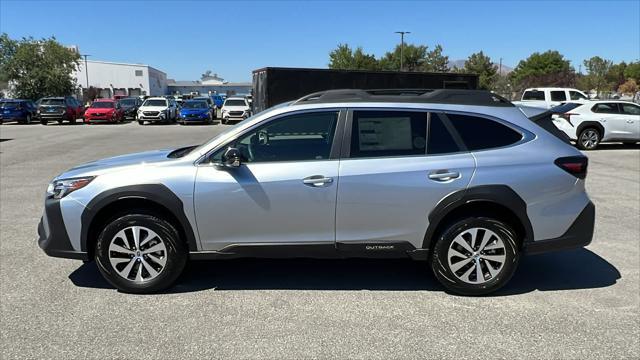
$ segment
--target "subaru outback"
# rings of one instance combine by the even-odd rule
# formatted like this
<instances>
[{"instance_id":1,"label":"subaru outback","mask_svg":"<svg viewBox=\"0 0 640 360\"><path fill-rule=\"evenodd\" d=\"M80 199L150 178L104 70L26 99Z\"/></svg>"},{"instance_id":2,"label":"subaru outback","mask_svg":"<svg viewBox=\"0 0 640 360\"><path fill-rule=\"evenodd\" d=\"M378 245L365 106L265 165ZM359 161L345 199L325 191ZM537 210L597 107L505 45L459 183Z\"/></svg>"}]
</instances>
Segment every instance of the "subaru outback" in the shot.
<instances>
[{"instance_id":1,"label":"subaru outback","mask_svg":"<svg viewBox=\"0 0 640 360\"><path fill-rule=\"evenodd\" d=\"M534 122L510 102L489 92L468 90L400 91L333 90L313 94L259 113L220 134L205 144L172 150L159 150L104 159L77 166L55 178L47 189L44 214L38 228L40 247L50 256L96 261L100 273L119 290L134 293L158 292L173 285L189 259L219 259L245 257L406 258L423 261L449 292L468 295L486 295L508 283L523 255L586 246L592 241L595 208L584 190L588 159L572 146Z\"/></svg>"}]
</instances>

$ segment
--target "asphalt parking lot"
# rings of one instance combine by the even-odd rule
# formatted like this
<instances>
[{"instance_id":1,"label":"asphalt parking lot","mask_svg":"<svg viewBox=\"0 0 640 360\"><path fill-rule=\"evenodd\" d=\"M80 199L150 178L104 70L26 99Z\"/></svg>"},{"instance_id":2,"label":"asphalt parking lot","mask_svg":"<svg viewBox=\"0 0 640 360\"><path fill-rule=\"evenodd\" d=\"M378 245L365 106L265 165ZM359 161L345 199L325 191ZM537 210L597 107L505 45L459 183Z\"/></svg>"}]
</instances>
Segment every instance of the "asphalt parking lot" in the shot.
<instances>
[{"instance_id":1,"label":"asphalt parking lot","mask_svg":"<svg viewBox=\"0 0 640 360\"><path fill-rule=\"evenodd\" d=\"M230 260L191 263L178 286L163 295L138 296L119 293L103 280L94 264L47 257L36 244L36 228L41 215L45 188L52 177L75 164L122 153L202 143L226 126L130 125L1 125L0 130L0 358L147 358L151 359L188 358L457 358L461 357L482 358L640 358L640 148L609 144L589 153L590 163L587 187L598 211L594 241L587 249L527 257L508 286L495 295L478 299L447 295L422 263L409 261L367 260Z\"/></svg>"}]
</instances>

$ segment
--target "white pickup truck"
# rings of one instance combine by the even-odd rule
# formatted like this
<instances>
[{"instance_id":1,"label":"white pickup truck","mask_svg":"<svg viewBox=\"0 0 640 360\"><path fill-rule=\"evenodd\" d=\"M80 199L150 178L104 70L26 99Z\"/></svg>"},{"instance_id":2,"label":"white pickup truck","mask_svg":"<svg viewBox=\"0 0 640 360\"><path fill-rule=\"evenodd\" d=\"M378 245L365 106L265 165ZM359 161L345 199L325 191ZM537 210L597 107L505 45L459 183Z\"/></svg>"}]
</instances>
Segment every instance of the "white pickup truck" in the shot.
<instances>
[{"instance_id":1,"label":"white pickup truck","mask_svg":"<svg viewBox=\"0 0 640 360\"><path fill-rule=\"evenodd\" d=\"M569 88L545 87L539 88L529 88L524 91L521 100L512 102L517 105L547 109L560 105L567 102L583 103L589 100L588 96L580 90Z\"/></svg>"}]
</instances>

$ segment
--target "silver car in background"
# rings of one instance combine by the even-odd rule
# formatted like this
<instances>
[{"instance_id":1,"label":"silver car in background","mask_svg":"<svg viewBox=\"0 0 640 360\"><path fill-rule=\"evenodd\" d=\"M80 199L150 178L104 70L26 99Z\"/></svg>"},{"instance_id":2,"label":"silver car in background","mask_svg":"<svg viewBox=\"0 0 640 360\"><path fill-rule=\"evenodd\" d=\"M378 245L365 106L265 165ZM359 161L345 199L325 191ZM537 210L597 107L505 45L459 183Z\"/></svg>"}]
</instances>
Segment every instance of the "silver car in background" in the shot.
<instances>
[{"instance_id":1,"label":"silver car in background","mask_svg":"<svg viewBox=\"0 0 640 360\"><path fill-rule=\"evenodd\" d=\"M584 190L588 159L570 145L532 121L508 101L489 92L468 90L402 91L334 90L313 94L253 116L202 145L172 150L159 150L104 159L77 166L55 178L47 191L44 214L38 230L40 247L51 256L95 261L107 280L123 292L146 293L164 290L175 282L189 259L216 259L241 257L406 258L425 261L445 288L454 293L479 296L497 290L510 280L522 255L585 246L591 242L596 210Z\"/></svg>"}]
</instances>

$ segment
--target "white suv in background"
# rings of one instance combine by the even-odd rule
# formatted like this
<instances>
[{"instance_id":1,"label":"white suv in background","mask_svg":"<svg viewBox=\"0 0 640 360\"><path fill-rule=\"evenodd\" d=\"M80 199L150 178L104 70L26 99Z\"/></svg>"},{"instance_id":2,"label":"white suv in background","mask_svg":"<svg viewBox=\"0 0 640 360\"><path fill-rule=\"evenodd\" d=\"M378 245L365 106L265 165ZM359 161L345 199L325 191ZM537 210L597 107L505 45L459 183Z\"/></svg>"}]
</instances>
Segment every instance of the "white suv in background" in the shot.
<instances>
[{"instance_id":1,"label":"white suv in background","mask_svg":"<svg viewBox=\"0 0 640 360\"><path fill-rule=\"evenodd\" d=\"M241 121L251 116L251 109L247 100L245 97L228 97L224 102L221 110L222 116L222 123L226 124L230 121Z\"/></svg>"},{"instance_id":2,"label":"white suv in background","mask_svg":"<svg viewBox=\"0 0 640 360\"><path fill-rule=\"evenodd\" d=\"M577 104L577 107L554 118L554 124L576 142L577 147L584 150L591 150L596 148L600 142L617 141L628 143L635 143L640 141L640 105L631 102L621 101L591 101L584 104Z\"/></svg>"},{"instance_id":3,"label":"white suv in background","mask_svg":"<svg viewBox=\"0 0 640 360\"><path fill-rule=\"evenodd\" d=\"M518 106L520 105L549 109L567 102L585 102L589 100L588 96L580 90L569 88L545 87L539 88L529 88L524 91L521 100L512 102Z\"/></svg>"},{"instance_id":4,"label":"white suv in background","mask_svg":"<svg viewBox=\"0 0 640 360\"><path fill-rule=\"evenodd\" d=\"M138 110L138 123L143 126L145 121L152 122L163 122L168 123L175 122L177 118L177 107L175 100L162 97L152 97L145 100L141 107Z\"/></svg>"}]
</instances>

